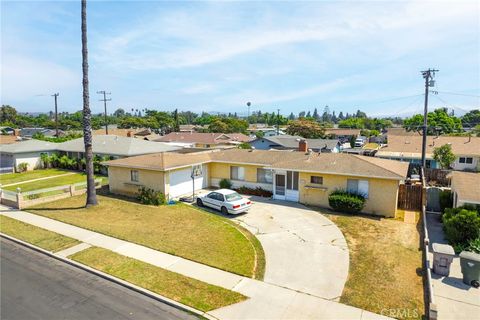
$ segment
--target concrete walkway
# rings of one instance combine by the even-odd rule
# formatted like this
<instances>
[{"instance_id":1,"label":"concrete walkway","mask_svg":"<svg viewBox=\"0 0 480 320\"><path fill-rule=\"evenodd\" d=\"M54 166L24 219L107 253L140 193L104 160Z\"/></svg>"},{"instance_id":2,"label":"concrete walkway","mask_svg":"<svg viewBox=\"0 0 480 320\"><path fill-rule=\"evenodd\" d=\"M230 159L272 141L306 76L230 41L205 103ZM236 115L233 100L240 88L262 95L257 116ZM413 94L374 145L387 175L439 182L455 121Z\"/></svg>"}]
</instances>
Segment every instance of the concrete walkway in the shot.
<instances>
[{"instance_id":1,"label":"concrete walkway","mask_svg":"<svg viewBox=\"0 0 480 320\"><path fill-rule=\"evenodd\" d=\"M438 320L444 320L456 319L461 320L480 320L480 289L472 287L463 283L459 257L456 255L451 266L450 275L447 277L437 275L432 271L432 282L433 292L438 311ZM427 225L430 241L429 256L431 261L433 261L433 256L431 244L436 243L448 244L445 238L439 214L429 214L427 216Z\"/></svg>"},{"instance_id":2,"label":"concrete walkway","mask_svg":"<svg viewBox=\"0 0 480 320\"><path fill-rule=\"evenodd\" d=\"M244 277L142 246L77 227L54 220L0 205L0 214L79 240L89 245L101 247L115 252L177 273L228 289L244 294L250 298L243 302L208 312L211 316L221 319L358 319L388 319L388 318L357 308L319 297L303 292L286 288L281 286Z\"/></svg>"},{"instance_id":3,"label":"concrete walkway","mask_svg":"<svg viewBox=\"0 0 480 320\"><path fill-rule=\"evenodd\" d=\"M2 185L0 185L1 188L18 185L28 183L44 180L66 176L75 174L78 172L71 172L67 173L59 175L45 177L29 180L19 182L10 184Z\"/></svg>"}]
</instances>

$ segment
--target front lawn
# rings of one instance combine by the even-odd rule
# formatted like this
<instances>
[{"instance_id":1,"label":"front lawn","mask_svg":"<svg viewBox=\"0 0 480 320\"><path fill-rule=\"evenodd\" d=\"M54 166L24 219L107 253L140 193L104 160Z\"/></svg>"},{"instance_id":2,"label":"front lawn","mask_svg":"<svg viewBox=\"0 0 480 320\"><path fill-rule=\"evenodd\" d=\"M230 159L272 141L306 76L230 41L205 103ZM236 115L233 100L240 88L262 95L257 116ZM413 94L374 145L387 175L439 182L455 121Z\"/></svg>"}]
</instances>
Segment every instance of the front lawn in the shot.
<instances>
[{"instance_id":1,"label":"front lawn","mask_svg":"<svg viewBox=\"0 0 480 320\"><path fill-rule=\"evenodd\" d=\"M126 257L105 249L96 247L92 247L68 257L81 263L119 278L194 308L205 312L245 300L246 297L238 293L194 279L145 263L141 261Z\"/></svg>"},{"instance_id":2,"label":"front lawn","mask_svg":"<svg viewBox=\"0 0 480 320\"><path fill-rule=\"evenodd\" d=\"M420 319L424 313L423 286L421 270L422 270L422 253L419 247L419 233L415 224L408 224L397 220L357 215L343 215L322 210L321 212L336 224L341 230L347 240L350 256L349 275L340 302L380 314L397 318Z\"/></svg>"},{"instance_id":3,"label":"front lawn","mask_svg":"<svg viewBox=\"0 0 480 320\"><path fill-rule=\"evenodd\" d=\"M32 244L49 251L55 252L60 251L72 246L79 244L80 242L76 240L41 228L1 215L0 216L0 231L3 233L18 239Z\"/></svg>"},{"instance_id":4,"label":"front lawn","mask_svg":"<svg viewBox=\"0 0 480 320\"><path fill-rule=\"evenodd\" d=\"M37 169L39 170L34 170L21 173L16 173L0 174L0 181L1 185L6 185L36 179L60 175L70 172L65 170L57 169Z\"/></svg>"},{"instance_id":5,"label":"front lawn","mask_svg":"<svg viewBox=\"0 0 480 320\"><path fill-rule=\"evenodd\" d=\"M152 206L142 205L127 199L98 195L99 205L85 208L85 195L82 195L40 205L28 209L28 211L64 222L139 244L161 251L182 257L245 276L259 278L263 277L265 259L263 251L257 239L247 231L227 219L184 204L180 204L156 207Z\"/></svg>"},{"instance_id":6,"label":"front lawn","mask_svg":"<svg viewBox=\"0 0 480 320\"><path fill-rule=\"evenodd\" d=\"M49 179L35 181L31 182L27 182L10 186L4 188L5 190L16 191L19 187L21 190L21 192L25 192L42 189L73 184L82 182L86 182L86 173L74 173L72 174L58 177L54 177ZM107 177L101 177L104 181L102 183L103 185L107 181ZM65 173L65 171L62 172Z\"/></svg>"}]
</instances>

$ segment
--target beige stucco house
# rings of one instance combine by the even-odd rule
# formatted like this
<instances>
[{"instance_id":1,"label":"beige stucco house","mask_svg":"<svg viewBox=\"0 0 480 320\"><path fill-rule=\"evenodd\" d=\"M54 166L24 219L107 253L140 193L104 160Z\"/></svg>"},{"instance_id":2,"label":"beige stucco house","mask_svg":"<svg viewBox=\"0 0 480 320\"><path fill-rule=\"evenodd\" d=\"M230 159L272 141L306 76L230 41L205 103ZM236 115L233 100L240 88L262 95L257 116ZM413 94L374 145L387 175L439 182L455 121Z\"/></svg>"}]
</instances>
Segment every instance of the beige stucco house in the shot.
<instances>
[{"instance_id":1,"label":"beige stucco house","mask_svg":"<svg viewBox=\"0 0 480 320\"><path fill-rule=\"evenodd\" d=\"M110 190L114 193L134 196L140 187L145 186L162 192L170 199L184 195L191 194L193 189L197 190L208 187L218 187L221 179L229 179L235 188L242 186L253 188L260 187L273 192L273 198L324 207L328 207L328 194L337 189L343 189L362 194L367 198L364 212L383 216L394 217L397 209L398 186L407 176L408 164L396 161L348 154L323 154L303 152L251 150L231 149L223 150L207 151L189 154L171 152L140 156L108 161ZM192 171L198 174L192 179Z\"/></svg>"}]
</instances>

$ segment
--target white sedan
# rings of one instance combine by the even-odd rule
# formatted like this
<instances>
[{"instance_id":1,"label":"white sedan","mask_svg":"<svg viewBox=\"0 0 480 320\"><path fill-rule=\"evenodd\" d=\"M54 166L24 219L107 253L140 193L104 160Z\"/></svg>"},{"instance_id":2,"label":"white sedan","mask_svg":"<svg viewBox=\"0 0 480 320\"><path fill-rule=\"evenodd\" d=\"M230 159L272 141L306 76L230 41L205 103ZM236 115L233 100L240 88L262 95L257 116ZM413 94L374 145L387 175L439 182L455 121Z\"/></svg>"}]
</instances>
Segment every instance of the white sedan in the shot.
<instances>
[{"instance_id":1,"label":"white sedan","mask_svg":"<svg viewBox=\"0 0 480 320\"><path fill-rule=\"evenodd\" d=\"M205 206L210 207L214 209L220 210L224 214L238 214L246 211L250 208L252 203L249 199L243 197L235 191L227 189L220 189L201 196L199 196L196 201L198 206Z\"/></svg>"}]
</instances>

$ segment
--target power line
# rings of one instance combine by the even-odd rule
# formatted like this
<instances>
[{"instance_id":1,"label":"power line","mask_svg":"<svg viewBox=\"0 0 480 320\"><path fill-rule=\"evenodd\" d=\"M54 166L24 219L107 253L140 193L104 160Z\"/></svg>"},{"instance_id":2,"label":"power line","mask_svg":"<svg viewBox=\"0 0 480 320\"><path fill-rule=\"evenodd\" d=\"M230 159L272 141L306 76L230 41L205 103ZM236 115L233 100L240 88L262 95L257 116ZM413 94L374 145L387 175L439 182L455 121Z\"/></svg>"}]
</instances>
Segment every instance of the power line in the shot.
<instances>
[{"instance_id":1,"label":"power line","mask_svg":"<svg viewBox=\"0 0 480 320\"><path fill-rule=\"evenodd\" d=\"M436 91L439 93L454 95L462 96L475 97L480 98L480 95L467 94L461 93L450 92L440 91Z\"/></svg>"},{"instance_id":2,"label":"power line","mask_svg":"<svg viewBox=\"0 0 480 320\"><path fill-rule=\"evenodd\" d=\"M111 98L107 99L106 96L107 95L111 95L111 93L103 90L104 91L97 91L97 94L101 94L103 95L103 99L98 100L104 102L104 108L105 112L104 116L105 122L105 127L106 135L108 135L108 127L107 110L107 106L106 102L112 100Z\"/></svg>"}]
</instances>

